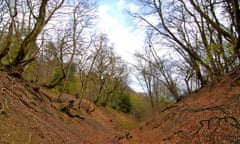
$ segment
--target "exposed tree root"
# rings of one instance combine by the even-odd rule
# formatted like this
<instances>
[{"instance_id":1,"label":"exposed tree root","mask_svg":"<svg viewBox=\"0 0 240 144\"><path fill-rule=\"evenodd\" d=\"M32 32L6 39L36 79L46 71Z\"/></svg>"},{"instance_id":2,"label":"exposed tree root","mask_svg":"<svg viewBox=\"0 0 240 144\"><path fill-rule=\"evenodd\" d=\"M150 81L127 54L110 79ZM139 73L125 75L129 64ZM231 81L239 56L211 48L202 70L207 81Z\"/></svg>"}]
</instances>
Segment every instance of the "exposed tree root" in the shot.
<instances>
[{"instance_id":1,"label":"exposed tree root","mask_svg":"<svg viewBox=\"0 0 240 144\"><path fill-rule=\"evenodd\" d=\"M223 79L219 82L220 85L224 83L229 82L233 84L233 83L237 84L235 83L239 84L240 76L240 65L239 65L236 67L231 71L225 75Z\"/></svg>"},{"instance_id":2,"label":"exposed tree root","mask_svg":"<svg viewBox=\"0 0 240 144\"><path fill-rule=\"evenodd\" d=\"M67 113L66 114L70 117L74 118L74 117L78 118L82 120L86 118L82 116L81 116L78 109L75 109L73 104L74 102L75 101L70 101L69 103L61 108L60 107L61 112Z\"/></svg>"},{"instance_id":3,"label":"exposed tree root","mask_svg":"<svg viewBox=\"0 0 240 144\"><path fill-rule=\"evenodd\" d=\"M6 110L8 109L8 101L5 97L6 89L4 88L1 89L2 97L1 99L4 101L1 102L0 100L0 114L6 114Z\"/></svg>"},{"instance_id":4,"label":"exposed tree root","mask_svg":"<svg viewBox=\"0 0 240 144\"><path fill-rule=\"evenodd\" d=\"M0 109L1 107L0 112L0 114L6 114L6 113L5 109L4 104L0 103Z\"/></svg>"},{"instance_id":5,"label":"exposed tree root","mask_svg":"<svg viewBox=\"0 0 240 144\"><path fill-rule=\"evenodd\" d=\"M217 106L201 108L194 109L190 107L191 106L185 104L184 106L186 107L185 110L187 110L193 113L197 113L207 111L218 111L222 113L223 114L218 114L208 117L210 118L201 119L199 122L199 126L197 129L190 133L183 130L179 130L175 132L171 135L167 137L163 138L163 141L169 141L174 137L178 135L179 136L187 138L190 136L193 140L194 137L198 139L198 142L202 143L201 142L202 135L201 131L206 125L207 131L204 131L205 136L212 140L214 143L218 143L218 139L216 138L219 136L219 132L217 135L218 130L220 130L221 125L225 123L227 126L227 127L231 126L229 127L236 130L232 130L234 131L240 131L240 121L238 117L232 113L226 108L222 106ZM234 141L240 143L240 139L238 139L239 134L228 134L230 135L225 137L227 137L229 141ZM183 139L181 140L185 140L187 139Z\"/></svg>"},{"instance_id":6,"label":"exposed tree root","mask_svg":"<svg viewBox=\"0 0 240 144\"><path fill-rule=\"evenodd\" d=\"M32 133L30 131L29 136L29 138L27 144L31 144L32 140Z\"/></svg>"},{"instance_id":7,"label":"exposed tree root","mask_svg":"<svg viewBox=\"0 0 240 144\"><path fill-rule=\"evenodd\" d=\"M223 112L226 116L222 118L229 118L235 121L236 125L240 128L240 121L238 117L233 114L227 109L222 106L217 106L202 108L197 109L193 109L189 106L185 104L185 106L186 106L188 107L190 111L195 112L201 112L207 110L211 110L209 111L213 110L217 110Z\"/></svg>"},{"instance_id":8,"label":"exposed tree root","mask_svg":"<svg viewBox=\"0 0 240 144\"><path fill-rule=\"evenodd\" d=\"M207 129L212 131L211 132L210 136L212 140L216 142L217 141L214 137L214 135L217 130L221 125L221 122L224 122L228 124L233 128L240 129L240 121L238 117L232 113L227 109L222 106L218 106L210 107L195 109L190 108L188 105L184 105L187 106L190 111L195 112L210 111L214 111L216 110L221 112L225 115L221 116L212 116L206 119L203 119L199 121L200 127L191 135L193 136L197 135L199 143L201 141L200 138L200 132L202 128L203 128L206 123L207 125ZM217 124L214 129L211 129L211 122L213 122L214 120L216 124ZM238 141L239 143L240 141L240 140Z\"/></svg>"}]
</instances>

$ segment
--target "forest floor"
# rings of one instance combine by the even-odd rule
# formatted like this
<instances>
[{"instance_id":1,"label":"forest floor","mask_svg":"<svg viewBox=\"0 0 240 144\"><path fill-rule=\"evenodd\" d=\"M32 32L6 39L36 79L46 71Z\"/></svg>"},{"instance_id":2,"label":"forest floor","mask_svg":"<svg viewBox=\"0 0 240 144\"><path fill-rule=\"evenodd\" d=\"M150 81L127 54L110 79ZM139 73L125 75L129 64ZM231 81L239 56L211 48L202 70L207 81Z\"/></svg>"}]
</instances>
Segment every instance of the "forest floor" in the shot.
<instances>
[{"instance_id":1,"label":"forest floor","mask_svg":"<svg viewBox=\"0 0 240 144\"><path fill-rule=\"evenodd\" d=\"M90 114L86 113L87 102L85 102L79 111L75 103L76 100L72 96L64 95L64 103L57 103L56 98L40 87L36 85L18 78L12 77L8 75L4 72L0 72L0 144L96 144L161 144L184 143L188 144L203 143L217 143L221 144L227 143L240 144L240 87L225 83L202 89L195 93L186 97L182 100L161 112L146 122L142 123L139 127L129 132L119 125L123 122L130 124L134 119L122 113L116 112L112 110L98 108Z\"/></svg>"},{"instance_id":2,"label":"forest floor","mask_svg":"<svg viewBox=\"0 0 240 144\"><path fill-rule=\"evenodd\" d=\"M187 96L182 100L161 112L152 119L144 123L138 128L132 131L127 138L122 139L122 143L127 144L240 144L240 86L233 86L228 83L224 83L226 84L221 84L210 87L206 87L193 94Z\"/></svg>"},{"instance_id":3,"label":"forest floor","mask_svg":"<svg viewBox=\"0 0 240 144\"><path fill-rule=\"evenodd\" d=\"M80 111L75 103L70 103L77 100L74 97L69 95L64 95L64 103L57 103L57 98L42 88L32 83L24 81L24 80L12 77L8 75L4 72L0 72L0 144L97 144L95 143L104 144L118 144L118 138L127 133L124 129L124 123L130 123L136 121L132 118L124 113L117 112L111 109L96 108L96 110L90 114L86 112L87 106L88 106L86 101L84 101Z\"/></svg>"}]
</instances>

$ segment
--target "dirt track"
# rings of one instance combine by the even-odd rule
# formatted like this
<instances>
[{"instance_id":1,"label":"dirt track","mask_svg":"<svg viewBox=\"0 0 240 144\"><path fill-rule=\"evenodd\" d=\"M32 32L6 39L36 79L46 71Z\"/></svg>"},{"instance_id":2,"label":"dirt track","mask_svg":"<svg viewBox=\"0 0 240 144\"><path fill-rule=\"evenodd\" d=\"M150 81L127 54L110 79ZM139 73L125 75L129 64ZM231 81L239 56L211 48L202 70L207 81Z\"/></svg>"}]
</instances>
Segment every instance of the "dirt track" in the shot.
<instances>
[{"instance_id":1,"label":"dirt track","mask_svg":"<svg viewBox=\"0 0 240 144\"><path fill-rule=\"evenodd\" d=\"M84 108L79 111L79 115L85 116L83 121L80 117L71 117L59 109L60 105L56 103L56 99L47 94L45 90L35 85L9 76L5 73L1 72L0 77L0 144L14 143L21 144L38 144L42 143L51 144L93 144L97 143L102 144L168 144L177 143L181 144L210 143L233 143L235 144L240 143L240 87L234 87L226 84L213 87L205 88L185 98L178 103L156 115L155 118L144 123L138 128L130 132L118 132L114 127L118 118L114 113L110 113L103 110L97 109L91 116L85 112ZM73 98L66 95L66 101Z\"/></svg>"}]
</instances>

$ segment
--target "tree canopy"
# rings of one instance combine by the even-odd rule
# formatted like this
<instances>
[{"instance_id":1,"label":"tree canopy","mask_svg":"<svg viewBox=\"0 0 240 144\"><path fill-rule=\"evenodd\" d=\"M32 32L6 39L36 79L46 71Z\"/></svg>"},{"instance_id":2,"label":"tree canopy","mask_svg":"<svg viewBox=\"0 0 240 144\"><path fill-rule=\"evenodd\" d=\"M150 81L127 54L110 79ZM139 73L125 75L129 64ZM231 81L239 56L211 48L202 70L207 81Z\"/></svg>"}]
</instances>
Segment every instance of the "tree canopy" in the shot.
<instances>
[{"instance_id":1,"label":"tree canopy","mask_svg":"<svg viewBox=\"0 0 240 144\"><path fill-rule=\"evenodd\" d=\"M239 36L240 32L239 1L235 0L203 0L199 1L187 0L168 0L170 1L156 0L149 1L143 0L136 1L142 8L137 12L131 13L132 16L146 24L147 28L147 36L146 49L143 53L137 53L136 56L146 62L152 67L155 67L156 71L154 73L145 71L143 76L144 78L146 74L163 82L169 90L173 96L177 96L184 91L189 93L198 88L214 83L218 83L224 79L228 73L238 67L240 58L240 48L239 44L240 40ZM164 55L160 52L167 48L169 53ZM141 71L146 70L144 66ZM175 83L178 81L182 81L177 84ZM176 94L176 85L178 90ZM153 17L155 21L151 21ZM146 56L146 51L149 53Z\"/></svg>"}]
</instances>

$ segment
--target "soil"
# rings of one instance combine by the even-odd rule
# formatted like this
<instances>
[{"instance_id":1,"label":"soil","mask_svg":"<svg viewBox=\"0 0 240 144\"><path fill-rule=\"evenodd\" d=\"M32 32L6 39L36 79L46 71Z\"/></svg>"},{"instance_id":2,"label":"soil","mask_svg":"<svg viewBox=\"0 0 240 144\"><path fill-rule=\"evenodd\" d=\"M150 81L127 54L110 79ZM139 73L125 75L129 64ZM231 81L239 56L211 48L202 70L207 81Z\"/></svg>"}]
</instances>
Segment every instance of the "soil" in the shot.
<instances>
[{"instance_id":1,"label":"soil","mask_svg":"<svg viewBox=\"0 0 240 144\"><path fill-rule=\"evenodd\" d=\"M217 85L210 87L206 87L202 89L197 92L186 97L182 100L174 105L162 111L151 120L142 124L138 129L132 131L127 138L122 139L121 142L125 144L199 144L240 144L240 87L234 86L224 83L226 84Z\"/></svg>"},{"instance_id":2,"label":"soil","mask_svg":"<svg viewBox=\"0 0 240 144\"><path fill-rule=\"evenodd\" d=\"M170 144L174 143L185 144L205 143L214 144L226 144L230 143L235 144L240 144L240 87L231 85L226 83L204 88L193 94L187 96L179 102L162 111L149 120L143 123L137 128L131 131L119 131L117 124L120 118L125 116L122 114L117 114L113 111L108 111L105 109L98 108L90 114L86 112L87 104L86 100L79 111L75 103L77 100L72 96L64 95L64 103L58 103L55 97L47 92L44 88L30 82L27 82L20 78L13 77L4 72L0 72L0 144L97 144Z\"/></svg>"},{"instance_id":3,"label":"soil","mask_svg":"<svg viewBox=\"0 0 240 144\"><path fill-rule=\"evenodd\" d=\"M21 79L9 76L8 73L0 72L0 144L96 144L94 143L119 144L117 136L122 134L115 130L116 123L114 118L111 113L104 111L99 108L89 115L86 111L86 101L81 109L76 110L75 108L69 109L70 102L76 100L73 96L64 95L64 103L58 103L54 97L47 93L47 91L33 83L27 82ZM66 110L67 107L68 113Z\"/></svg>"}]
</instances>

